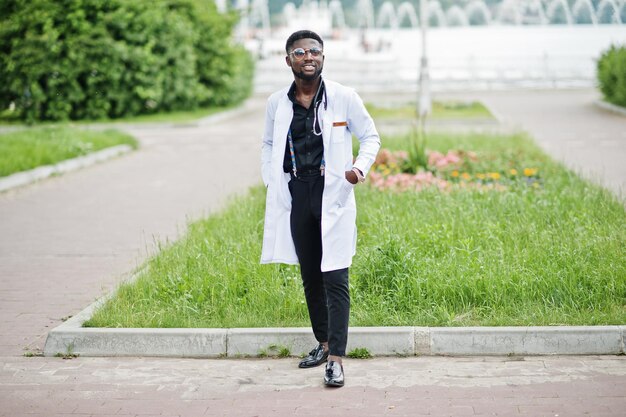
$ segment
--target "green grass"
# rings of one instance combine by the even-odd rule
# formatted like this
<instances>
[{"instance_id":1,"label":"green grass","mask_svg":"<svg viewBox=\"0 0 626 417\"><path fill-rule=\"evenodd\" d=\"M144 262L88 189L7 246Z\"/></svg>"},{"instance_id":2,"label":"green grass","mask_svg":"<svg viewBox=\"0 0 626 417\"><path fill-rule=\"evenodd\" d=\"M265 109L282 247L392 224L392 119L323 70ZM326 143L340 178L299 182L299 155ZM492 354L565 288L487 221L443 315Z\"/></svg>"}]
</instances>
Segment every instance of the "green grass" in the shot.
<instances>
[{"instance_id":1,"label":"green grass","mask_svg":"<svg viewBox=\"0 0 626 417\"><path fill-rule=\"evenodd\" d=\"M482 118L493 119L492 115L484 105L478 102L468 102L470 103L446 101L448 102L433 101L432 106L432 114L429 116L434 119L463 119ZM366 107L373 119L378 121L412 119L416 119L416 103L411 103L399 106L383 107L377 106L371 103L366 103Z\"/></svg>"},{"instance_id":2,"label":"green grass","mask_svg":"<svg viewBox=\"0 0 626 417\"><path fill-rule=\"evenodd\" d=\"M237 107L240 104L232 104L234 105L216 107L202 108L185 111L163 112L159 113L125 117L114 119L100 119L73 121L70 123L74 125L79 125L97 123L109 123L113 125L120 123L157 123L164 122L181 123L193 121L199 119L227 110ZM8 110L0 112L0 125L24 125L23 121L16 119L15 113ZM49 127L64 126L71 122L41 122L36 125Z\"/></svg>"},{"instance_id":3,"label":"green grass","mask_svg":"<svg viewBox=\"0 0 626 417\"><path fill-rule=\"evenodd\" d=\"M129 135L113 130L101 131L91 131L68 127L57 127L55 128L30 128L0 135L0 177L27 170L40 166L54 164L64 160L83 155L109 147L124 144L137 148L137 141Z\"/></svg>"},{"instance_id":4,"label":"green grass","mask_svg":"<svg viewBox=\"0 0 626 417\"><path fill-rule=\"evenodd\" d=\"M258 352L257 357L265 358L270 357L287 358L291 356L291 352L289 348L285 346L281 346L272 344L267 347L266 349L262 349Z\"/></svg>"},{"instance_id":5,"label":"green grass","mask_svg":"<svg viewBox=\"0 0 626 417\"><path fill-rule=\"evenodd\" d=\"M149 122L153 123L162 122L170 122L175 123L190 122L196 120L221 112L235 108L241 104L232 104L234 105L205 108L201 108L193 110L183 111L167 112L152 114L134 116L111 120L110 119L98 121L99 122L122 123L140 123Z\"/></svg>"},{"instance_id":6,"label":"green grass","mask_svg":"<svg viewBox=\"0 0 626 417\"><path fill-rule=\"evenodd\" d=\"M498 171L511 165L538 168L541 186L534 188L521 181L511 184L505 192L454 188L446 193L431 189L416 193L381 192L366 185L357 187L359 244L351 273L351 326L426 326L593 325L626 323L626 214L623 204L605 190L586 181L551 160L525 136L480 136L430 135L427 147L444 152L452 148L476 151L483 170ZM263 220L265 188L255 186L247 196L234 199L227 210L190 225L187 235L171 245L164 245L134 282L120 286L119 292L84 325L100 327L231 327L310 326L297 266L259 265ZM406 138L383 138L384 147L399 149L406 148Z\"/></svg>"},{"instance_id":7,"label":"green grass","mask_svg":"<svg viewBox=\"0 0 626 417\"><path fill-rule=\"evenodd\" d=\"M373 357L367 348L356 348L347 353L347 357L355 359L368 359Z\"/></svg>"}]
</instances>

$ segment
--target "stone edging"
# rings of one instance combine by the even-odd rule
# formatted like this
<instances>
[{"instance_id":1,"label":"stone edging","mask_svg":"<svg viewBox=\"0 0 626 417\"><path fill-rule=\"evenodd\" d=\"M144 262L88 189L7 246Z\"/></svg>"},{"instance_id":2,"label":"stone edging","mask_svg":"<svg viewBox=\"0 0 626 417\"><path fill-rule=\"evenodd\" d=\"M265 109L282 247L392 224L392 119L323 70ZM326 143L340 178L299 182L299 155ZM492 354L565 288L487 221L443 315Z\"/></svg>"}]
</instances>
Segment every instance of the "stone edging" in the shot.
<instances>
[{"instance_id":1,"label":"stone edging","mask_svg":"<svg viewBox=\"0 0 626 417\"><path fill-rule=\"evenodd\" d=\"M131 151L132 147L128 145L118 145L82 156L60 162L54 165L48 165L35 168L31 170L19 172L0 179L0 192L30 184L54 175L62 174L95 164ZM137 123L93 124L85 125L80 128L97 130L108 129L134 129L164 127L188 127L207 126L220 121L244 114L253 108L252 100L248 99L241 105L233 109L221 111L203 118L188 122L176 123ZM0 129L5 132L22 130L22 126L15 129Z\"/></svg>"},{"instance_id":2,"label":"stone edging","mask_svg":"<svg viewBox=\"0 0 626 417\"><path fill-rule=\"evenodd\" d=\"M0 192L6 191L10 189L30 184L37 181L47 178L51 176L69 172L101 162L131 151L132 147L128 145L117 145L82 156L62 161L56 164L42 166L29 170L16 173L0 179Z\"/></svg>"},{"instance_id":3,"label":"stone edging","mask_svg":"<svg viewBox=\"0 0 626 417\"><path fill-rule=\"evenodd\" d=\"M373 355L397 355L401 356L428 355L590 355L625 354L626 326L556 326L546 327L350 327L348 352L356 348L365 348ZM49 333L44 350L45 357L71 353L83 356L124 356L189 357L204 358L257 356L263 353L276 353L279 348L287 348L292 356L308 352L316 343L309 328L164 329L146 328L85 328L81 326L108 297L103 297Z\"/></svg>"},{"instance_id":4,"label":"stone edging","mask_svg":"<svg viewBox=\"0 0 626 417\"><path fill-rule=\"evenodd\" d=\"M597 100L593 102L596 106L601 108L623 116L626 116L626 108L621 107L605 101L603 100Z\"/></svg>"}]
</instances>

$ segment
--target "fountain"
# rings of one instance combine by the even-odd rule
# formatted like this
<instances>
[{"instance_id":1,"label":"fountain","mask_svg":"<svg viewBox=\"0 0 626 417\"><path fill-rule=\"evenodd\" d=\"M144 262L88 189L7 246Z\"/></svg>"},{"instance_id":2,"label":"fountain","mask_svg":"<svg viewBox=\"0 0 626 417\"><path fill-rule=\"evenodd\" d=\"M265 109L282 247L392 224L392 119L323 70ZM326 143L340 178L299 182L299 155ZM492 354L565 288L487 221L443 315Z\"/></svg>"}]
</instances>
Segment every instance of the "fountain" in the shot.
<instances>
[{"instance_id":1,"label":"fountain","mask_svg":"<svg viewBox=\"0 0 626 417\"><path fill-rule=\"evenodd\" d=\"M296 6L292 3L286 3L282 11L282 18L283 24L285 24L295 18L297 14L297 10Z\"/></svg>"},{"instance_id":2,"label":"fountain","mask_svg":"<svg viewBox=\"0 0 626 417\"><path fill-rule=\"evenodd\" d=\"M344 14L342 5L340 0L332 0L329 4L328 8L331 15L332 26L340 29L344 29L347 27Z\"/></svg>"},{"instance_id":3,"label":"fountain","mask_svg":"<svg viewBox=\"0 0 626 417\"><path fill-rule=\"evenodd\" d=\"M590 0L577 0L574 4L572 8L572 14L576 23L590 23L596 25L597 23L597 19L595 13L594 8Z\"/></svg>"},{"instance_id":4,"label":"fountain","mask_svg":"<svg viewBox=\"0 0 626 417\"><path fill-rule=\"evenodd\" d=\"M468 19L465 11L455 4L454 6L450 7L446 12L446 18L447 26L468 26Z\"/></svg>"},{"instance_id":5,"label":"fountain","mask_svg":"<svg viewBox=\"0 0 626 417\"><path fill-rule=\"evenodd\" d=\"M622 17L620 12L620 8L615 0L603 0L598 4L596 16L597 15L598 23L611 24L622 24ZM626 14L626 2L624 2L622 6L623 13Z\"/></svg>"},{"instance_id":6,"label":"fountain","mask_svg":"<svg viewBox=\"0 0 626 417\"><path fill-rule=\"evenodd\" d=\"M406 17L409 19L409 27L414 28L418 27L419 23L418 22L418 17L414 7L411 3L405 1L398 6L397 15L397 19L400 26L402 26L402 23Z\"/></svg>"},{"instance_id":7,"label":"fountain","mask_svg":"<svg viewBox=\"0 0 626 417\"><path fill-rule=\"evenodd\" d=\"M374 10L373 5L371 0L358 0L356 6L356 10L360 11L358 20L357 25L358 28L374 28Z\"/></svg>"},{"instance_id":8,"label":"fountain","mask_svg":"<svg viewBox=\"0 0 626 417\"><path fill-rule=\"evenodd\" d=\"M397 29L403 27L403 22L408 19L408 28L415 28L419 26L418 17L415 9L412 4L408 2L404 2L399 5L396 12L394 4L388 1L386 1L381 5L376 22L376 28L386 28Z\"/></svg>"},{"instance_id":9,"label":"fountain","mask_svg":"<svg viewBox=\"0 0 626 417\"><path fill-rule=\"evenodd\" d=\"M486 5L484 1L476 0L472 1L466 6L464 11L467 17L467 20L470 25L488 25L491 21L491 13L489 9Z\"/></svg>"},{"instance_id":10,"label":"fountain","mask_svg":"<svg viewBox=\"0 0 626 417\"><path fill-rule=\"evenodd\" d=\"M440 3L438 2L428 2L428 15L429 27L442 27L447 25L445 14Z\"/></svg>"},{"instance_id":11,"label":"fountain","mask_svg":"<svg viewBox=\"0 0 626 417\"><path fill-rule=\"evenodd\" d=\"M378 18L376 22L376 27L381 28L386 28L397 29L399 26L397 17L395 11L394 5L390 2L384 2L379 11Z\"/></svg>"},{"instance_id":12,"label":"fountain","mask_svg":"<svg viewBox=\"0 0 626 417\"><path fill-rule=\"evenodd\" d=\"M270 28L270 17L268 4L268 0L252 0L252 3L249 16L250 24L254 27L263 29L263 31L268 32Z\"/></svg>"},{"instance_id":13,"label":"fountain","mask_svg":"<svg viewBox=\"0 0 626 417\"><path fill-rule=\"evenodd\" d=\"M574 22L569 6L566 0L553 0L548 6L546 10L546 15L549 23L560 23L558 17L560 16L556 13L562 13L565 19L565 23L569 25L573 24Z\"/></svg>"},{"instance_id":14,"label":"fountain","mask_svg":"<svg viewBox=\"0 0 626 417\"><path fill-rule=\"evenodd\" d=\"M430 75L433 90L461 88L498 88L502 86L546 87L561 86L590 86L594 84L595 62L600 51L612 43L623 42L626 37L626 0L502 0L494 4L485 0L459 0L453 4L439 0L429 0L424 12L429 25ZM290 73L284 70L284 40L293 31L306 28L319 32L325 39L325 54L328 59L324 72L329 77L361 89L401 91L416 89L421 47L419 30L421 17L415 5L420 0L409 0L400 2L384 1L375 8L372 0L356 0L354 6L359 13L346 13L340 0L303 0L299 7L289 1L282 10L283 19L273 15L273 27L269 27L268 0L236 0L234 7L242 9L242 32L247 47L259 55L256 91L270 91L289 81Z\"/></svg>"},{"instance_id":15,"label":"fountain","mask_svg":"<svg viewBox=\"0 0 626 417\"><path fill-rule=\"evenodd\" d=\"M571 0L504 0L494 5L488 5L485 0L463 0L444 9L440 0L430 0L428 9L429 25L434 27L457 26L485 26L495 24L519 26L523 25L582 24L623 24L626 19L626 0L575 0L572 5ZM356 21L351 23L353 28L381 28L396 29L404 27L415 28L419 27L419 17L414 4L417 0L405 1L397 5L389 1L384 1L376 11L371 0L357 0L354 8L359 11ZM305 22L314 22L318 28L329 30L333 28L348 28L341 0L304 0L299 8L290 2L285 5L282 12L285 17L282 22L293 27ZM250 30L267 30L269 25L269 15L268 0L235 0L233 7L242 11L243 20ZM215 0L222 10L227 0ZM322 25L321 20L329 20Z\"/></svg>"}]
</instances>

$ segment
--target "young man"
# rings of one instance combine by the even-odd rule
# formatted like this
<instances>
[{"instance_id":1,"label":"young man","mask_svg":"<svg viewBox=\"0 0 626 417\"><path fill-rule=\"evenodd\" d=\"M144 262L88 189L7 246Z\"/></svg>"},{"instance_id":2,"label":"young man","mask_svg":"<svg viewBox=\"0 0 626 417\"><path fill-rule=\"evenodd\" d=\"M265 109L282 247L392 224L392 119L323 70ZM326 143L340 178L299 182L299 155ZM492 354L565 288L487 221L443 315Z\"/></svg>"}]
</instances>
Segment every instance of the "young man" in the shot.
<instances>
[{"instance_id":1,"label":"young man","mask_svg":"<svg viewBox=\"0 0 626 417\"><path fill-rule=\"evenodd\" d=\"M315 32L299 31L292 34L286 42L286 62L293 72L294 81L291 85L271 95L267 103L266 120L262 148L262 175L267 191L262 258L261 263L275 263L300 264L305 296L314 335L319 343L298 365L302 368L318 366L328 360L324 379L326 386L344 386L343 362L347 341L350 301L348 279L348 270L356 249L356 208L353 187L364 180L380 147L380 139L372 120L359 96L353 90L321 77L324 62L323 41ZM352 134L358 138L360 145L356 161L352 154Z\"/></svg>"}]
</instances>

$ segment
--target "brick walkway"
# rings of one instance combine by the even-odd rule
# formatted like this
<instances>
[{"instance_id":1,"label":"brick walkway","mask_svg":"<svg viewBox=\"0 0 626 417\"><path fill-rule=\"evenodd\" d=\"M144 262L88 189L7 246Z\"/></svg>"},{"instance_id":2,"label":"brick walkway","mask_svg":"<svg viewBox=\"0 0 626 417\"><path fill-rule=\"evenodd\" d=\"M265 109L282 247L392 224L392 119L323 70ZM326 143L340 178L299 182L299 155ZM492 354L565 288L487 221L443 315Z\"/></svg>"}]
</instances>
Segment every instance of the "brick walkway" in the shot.
<instances>
[{"instance_id":1,"label":"brick walkway","mask_svg":"<svg viewBox=\"0 0 626 417\"><path fill-rule=\"evenodd\" d=\"M0 415L5 417L82 415L103 417L113 415L211 416L330 415L365 416L394 415L402 416L435 415L623 416L626 408L626 363L624 357L470 358L383 358L367 361L346 361L347 387L332 392L321 387L322 369L297 370L295 360L196 360L117 358L81 358L70 360L22 356L24 351L37 352L43 345L47 331L109 291L154 249L154 242L176 238L188 220L220 208L227 196L259 182L259 157L264 100L257 100L239 117L198 128L152 128L130 129L142 142L142 150L83 170L0 195ZM564 129L579 145L581 155L599 151L602 157L579 158L593 166L604 161L624 161L624 120L596 113L588 102L591 94L547 93L521 92L489 95L484 99L501 115L525 126L545 145L546 139ZM560 101L568 105L549 112L541 105ZM623 163L617 179L607 175L608 181L624 181ZM587 127L597 132L587 135ZM556 156L567 158L572 152Z\"/></svg>"},{"instance_id":2,"label":"brick walkway","mask_svg":"<svg viewBox=\"0 0 626 417\"><path fill-rule=\"evenodd\" d=\"M385 416L564 416L623 416L626 409L625 389L626 363L623 357L599 357L451 358L440 357L392 358L346 361L346 387L339 389L322 388L322 368L297 370L297 359L225 360L102 358L54 359L50 358L6 359L0 378L1 416L12 417L25 415L41 417L62 416L223 416Z\"/></svg>"},{"instance_id":3,"label":"brick walkway","mask_svg":"<svg viewBox=\"0 0 626 417\"><path fill-rule=\"evenodd\" d=\"M155 243L173 239L185 230L187 221L220 208L230 194L245 191L249 186L260 182L260 139L264 115L264 100L257 100L238 116L204 127L161 128L157 127L126 129L142 143L139 151L75 172L0 194L0 355L20 355L25 348L34 351L43 348L48 330L60 324L62 318L75 314L112 289L155 248Z\"/></svg>"}]
</instances>

